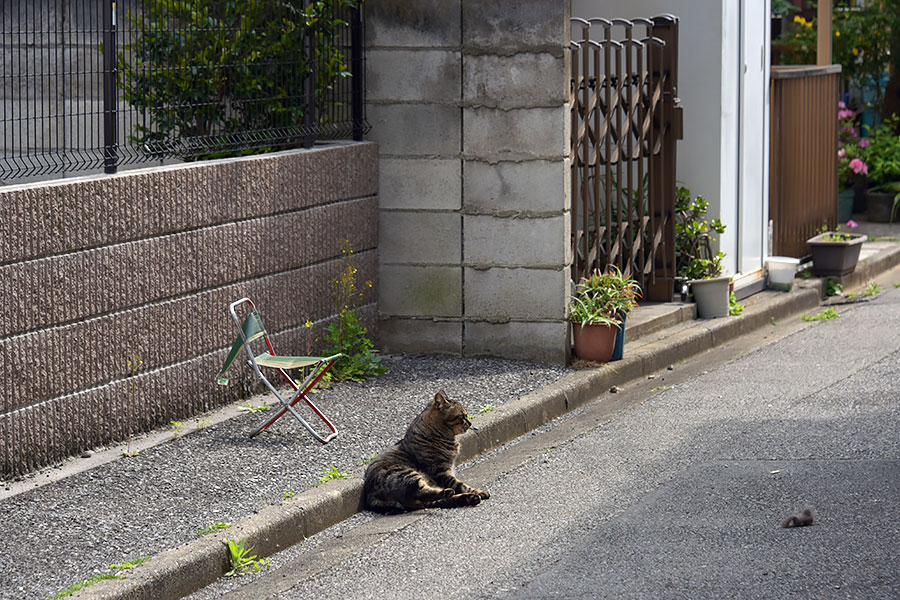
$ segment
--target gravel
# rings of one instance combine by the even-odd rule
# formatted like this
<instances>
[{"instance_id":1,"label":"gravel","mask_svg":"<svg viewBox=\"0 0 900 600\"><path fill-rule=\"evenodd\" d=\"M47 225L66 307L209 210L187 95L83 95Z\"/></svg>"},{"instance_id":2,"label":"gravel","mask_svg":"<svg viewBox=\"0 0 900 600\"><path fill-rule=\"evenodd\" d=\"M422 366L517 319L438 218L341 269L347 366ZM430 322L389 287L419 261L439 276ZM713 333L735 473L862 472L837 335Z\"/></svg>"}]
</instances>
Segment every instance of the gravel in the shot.
<instances>
[{"instance_id":1,"label":"gravel","mask_svg":"<svg viewBox=\"0 0 900 600\"><path fill-rule=\"evenodd\" d=\"M170 441L140 452L0 501L0 553L8 558L0 574L0 600L39 599L96 574L111 573L108 565L162 552L196 538L197 530L218 522L232 523L317 484L325 470L349 471L361 468L369 458L400 438L410 420L425 407L438 389L464 404L471 415L491 405L497 406L558 380L571 371L565 367L504 360L425 356L384 357L390 373L362 384L339 383L311 397L338 429L339 437L323 447L287 414L253 441L246 436L272 412L245 413L214 425L168 437ZM315 426L318 420L305 406L300 413ZM270 396L250 399L253 406L277 400Z\"/></svg>"}]
</instances>

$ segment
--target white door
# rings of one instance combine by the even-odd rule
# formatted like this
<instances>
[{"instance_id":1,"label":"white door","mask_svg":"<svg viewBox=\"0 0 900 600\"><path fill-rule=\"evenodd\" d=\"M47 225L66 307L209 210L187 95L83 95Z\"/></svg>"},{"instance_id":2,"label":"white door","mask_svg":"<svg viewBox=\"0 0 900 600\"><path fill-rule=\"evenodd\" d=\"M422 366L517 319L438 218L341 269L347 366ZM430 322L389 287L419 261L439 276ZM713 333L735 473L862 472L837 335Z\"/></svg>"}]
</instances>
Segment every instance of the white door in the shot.
<instances>
[{"instance_id":1,"label":"white door","mask_svg":"<svg viewBox=\"0 0 900 600\"><path fill-rule=\"evenodd\" d=\"M738 252L737 269L745 276L759 271L763 267L768 245L768 175L769 117L769 71L770 3L757 0L741 0L741 33L740 86L739 177Z\"/></svg>"}]
</instances>

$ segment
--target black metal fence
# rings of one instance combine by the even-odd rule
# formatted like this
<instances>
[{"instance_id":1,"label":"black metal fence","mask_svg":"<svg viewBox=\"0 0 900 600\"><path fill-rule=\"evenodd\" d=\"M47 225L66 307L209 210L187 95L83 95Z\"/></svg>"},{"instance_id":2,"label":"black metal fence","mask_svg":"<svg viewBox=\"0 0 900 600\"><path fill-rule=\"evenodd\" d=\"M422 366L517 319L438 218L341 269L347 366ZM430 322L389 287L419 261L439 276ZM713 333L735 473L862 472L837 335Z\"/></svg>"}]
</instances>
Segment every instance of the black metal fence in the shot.
<instances>
[{"instance_id":1,"label":"black metal fence","mask_svg":"<svg viewBox=\"0 0 900 600\"><path fill-rule=\"evenodd\" d=\"M364 111L364 55L362 14L355 0L191 0L3 0L0 4L2 68L0 75L0 180L9 181L102 169L109 174L121 165L149 161L192 160L311 146L316 139L361 138L368 129Z\"/></svg>"}]
</instances>

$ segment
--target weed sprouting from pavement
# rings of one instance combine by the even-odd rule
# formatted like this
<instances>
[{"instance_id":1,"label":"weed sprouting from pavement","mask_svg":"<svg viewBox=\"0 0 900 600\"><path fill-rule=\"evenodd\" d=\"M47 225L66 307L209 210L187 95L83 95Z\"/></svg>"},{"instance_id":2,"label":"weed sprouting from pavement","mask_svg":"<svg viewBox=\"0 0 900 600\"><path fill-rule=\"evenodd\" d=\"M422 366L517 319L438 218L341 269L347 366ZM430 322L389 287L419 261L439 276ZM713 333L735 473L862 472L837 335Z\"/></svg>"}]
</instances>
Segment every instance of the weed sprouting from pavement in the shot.
<instances>
[{"instance_id":1,"label":"weed sprouting from pavement","mask_svg":"<svg viewBox=\"0 0 900 600\"><path fill-rule=\"evenodd\" d=\"M216 522L206 527L197 530L197 537L210 534L231 527L232 525L231 523L223 522Z\"/></svg>"},{"instance_id":2,"label":"weed sprouting from pavement","mask_svg":"<svg viewBox=\"0 0 900 600\"><path fill-rule=\"evenodd\" d=\"M116 563L109 565L109 569L116 571L123 571L131 569L139 565L147 562L152 559L152 555L146 555L136 559L123 561L122 563Z\"/></svg>"},{"instance_id":3,"label":"weed sprouting from pavement","mask_svg":"<svg viewBox=\"0 0 900 600\"><path fill-rule=\"evenodd\" d=\"M348 472L340 471L333 465L329 466L322 469L323 474L319 479L319 485L325 484L329 481L334 479L338 479L349 478L350 476Z\"/></svg>"},{"instance_id":4,"label":"weed sprouting from pavement","mask_svg":"<svg viewBox=\"0 0 900 600\"><path fill-rule=\"evenodd\" d=\"M246 540L243 538L238 541L225 539L230 569L224 576L229 576L238 575L245 572L258 572L269 567L269 559L258 559L256 555L251 555L252 547L245 547Z\"/></svg>"},{"instance_id":5,"label":"weed sprouting from pavement","mask_svg":"<svg viewBox=\"0 0 900 600\"><path fill-rule=\"evenodd\" d=\"M839 315L833 308L828 308L821 311L815 315L809 315L805 314L801 316L801 320L808 322L817 321L821 321L837 319Z\"/></svg>"},{"instance_id":6,"label":"weed sprouting from pavement","mask_svg":"<svg viewBox=\"0 0 900 600\"><path fill-rule=\"evenodd\" d=\"M49 599L58 599L70 596L74 593L101 581L111 579L122 579L124 578L114 574L106 573L108 574L96 574L87 579L81 581L70 585L55 593L49 595Z\"/></svg>"}]
</instances>

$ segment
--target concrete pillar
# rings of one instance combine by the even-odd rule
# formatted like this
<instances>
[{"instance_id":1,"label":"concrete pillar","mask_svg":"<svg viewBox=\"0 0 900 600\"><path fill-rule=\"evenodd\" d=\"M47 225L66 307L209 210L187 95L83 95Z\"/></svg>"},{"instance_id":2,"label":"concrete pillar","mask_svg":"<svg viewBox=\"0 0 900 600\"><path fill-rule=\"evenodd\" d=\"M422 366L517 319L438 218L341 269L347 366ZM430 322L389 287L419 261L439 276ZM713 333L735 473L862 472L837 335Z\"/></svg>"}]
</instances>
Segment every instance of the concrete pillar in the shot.
<instances>
[{"instance_id":1,"label":"concrete pillar","mask_svg":"<svg viewBox=\"0 0 900 600\"><path fill-rule=\"evenodd\" d=\"M370 0L366 3L368 116L373 128L369 138L380 143L380 343L385 352L442 352L465 355L487 355L564 363L568 353L565 314L568 297L569 236L568 87L569 1L536 0Z\"/></svg>"}]
</instances>

